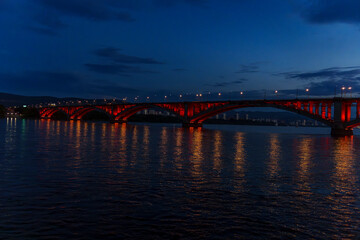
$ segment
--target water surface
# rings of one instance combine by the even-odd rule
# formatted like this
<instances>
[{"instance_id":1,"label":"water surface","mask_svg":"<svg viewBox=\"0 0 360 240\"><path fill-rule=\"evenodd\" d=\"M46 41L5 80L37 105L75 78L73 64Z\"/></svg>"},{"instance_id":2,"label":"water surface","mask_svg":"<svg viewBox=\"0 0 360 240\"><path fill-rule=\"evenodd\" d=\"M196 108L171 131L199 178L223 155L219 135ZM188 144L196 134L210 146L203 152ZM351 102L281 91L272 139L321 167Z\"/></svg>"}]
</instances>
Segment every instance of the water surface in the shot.
<instances>
[{"instance_id":1,"label":"water surface","mask_svg":"<svg viewBox=\"0 0 360 240\"><path fill-rule=\"evenodd\" d=\"M360 136L341 138L331 138L327 128L291 128L231 126L206 126L202 129L183 129L177 125L151 124L119 124L9 119L0 120L0 239L7 239L187 239L262 239L266 238L299 239L356 239L360 237L360 195L360 147Z\"/></svg>"}]
</instances>

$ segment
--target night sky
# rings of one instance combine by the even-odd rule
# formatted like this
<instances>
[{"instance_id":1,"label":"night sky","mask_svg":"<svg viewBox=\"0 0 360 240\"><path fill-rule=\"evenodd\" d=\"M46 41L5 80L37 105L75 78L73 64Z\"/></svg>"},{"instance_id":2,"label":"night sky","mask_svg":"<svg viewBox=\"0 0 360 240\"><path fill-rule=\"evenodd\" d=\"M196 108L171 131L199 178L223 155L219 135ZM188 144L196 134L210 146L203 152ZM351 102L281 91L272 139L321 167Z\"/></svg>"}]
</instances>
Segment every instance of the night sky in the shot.
<instances>
[{"instance_id":1,"label":"night sky","mask_svg":"<svg viewBox=\"0 0 360 240\"><path fill-rule=\"evenodd\" d=\"M353 86L352 94L356 96L360 89L360 0L236 0L44 0L0 0L0 92L28 95L47 95L60 97L111 98L135 97L157 99L165 95L176 97L180 94L215 93L221 92L236 97L241 90L246 97L257 98L267 92L268 96L279 89L279 96L294 97L296 92L303 96L307 87L312 96L334 96L335 90L339 95L341 86Z\"/></svg>"}]
</instances>

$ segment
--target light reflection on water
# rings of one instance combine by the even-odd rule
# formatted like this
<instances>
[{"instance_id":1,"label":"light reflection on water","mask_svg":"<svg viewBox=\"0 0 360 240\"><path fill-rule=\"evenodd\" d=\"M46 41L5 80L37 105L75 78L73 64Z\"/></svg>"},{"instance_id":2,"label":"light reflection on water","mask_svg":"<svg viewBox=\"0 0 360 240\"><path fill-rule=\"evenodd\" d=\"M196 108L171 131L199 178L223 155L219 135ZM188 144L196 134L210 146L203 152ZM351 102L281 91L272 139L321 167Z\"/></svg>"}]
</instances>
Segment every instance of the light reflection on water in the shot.
<instances>
[{"instance_id":1,"label":"light reflection on water","mask_svg":"<svg viewBox=\"0 0 360 240\"><path fill-rule=\"evenodd\" d=\"M223 130L214 129L184 129L173 125L109 124L73 121L69 122L38 120L5 119L0 121L0 205L2 213L0 217L0 239L39 239L74 238L78 239L119 238L193 238L237 238L254 239L273 238L324 239L355 239L360 237L359 193L360 185L359 180L360 136L334 139L327 135L293 134L271 133L271 127L261 134L232 128Z\"/></svg>"}]
</instances>

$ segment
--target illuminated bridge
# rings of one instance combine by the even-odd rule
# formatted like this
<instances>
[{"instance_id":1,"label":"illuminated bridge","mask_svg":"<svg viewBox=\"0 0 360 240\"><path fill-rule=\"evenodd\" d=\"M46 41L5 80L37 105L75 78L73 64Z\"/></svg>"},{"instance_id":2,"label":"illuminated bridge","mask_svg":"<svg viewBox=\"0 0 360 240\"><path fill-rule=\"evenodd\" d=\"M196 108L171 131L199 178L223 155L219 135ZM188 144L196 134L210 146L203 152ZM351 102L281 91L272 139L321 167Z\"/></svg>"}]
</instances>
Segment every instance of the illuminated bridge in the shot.
<instances>
[{"instance_id":1,"label":"illuminated bridge","mask_svg":"<svg viewBox=\"0 0 360 240\"><path fill-rule=\"evenodd\" d=\"M354 127L360 125L360 98L328 98L324 99L303 99L281 100L260 100L216 101L175 102L164 102L152 103L148 102L142 103L127 103L96 105L57 106L38 108L41 118L50 120L55 113L61 112L67 116L68 120L80 120L87 114L93 111L97 111L105 113L112 122L119 122L124 123L133 115L138 112L147 109L159 109L170 113L179 118L182 122L184 127L200 127L205 120L218 114L231 110L252 107L270 107L284 110L296 113L323 123L330 127L332 135L337 136L352 135Z\"/></svg>"}]
</instances>

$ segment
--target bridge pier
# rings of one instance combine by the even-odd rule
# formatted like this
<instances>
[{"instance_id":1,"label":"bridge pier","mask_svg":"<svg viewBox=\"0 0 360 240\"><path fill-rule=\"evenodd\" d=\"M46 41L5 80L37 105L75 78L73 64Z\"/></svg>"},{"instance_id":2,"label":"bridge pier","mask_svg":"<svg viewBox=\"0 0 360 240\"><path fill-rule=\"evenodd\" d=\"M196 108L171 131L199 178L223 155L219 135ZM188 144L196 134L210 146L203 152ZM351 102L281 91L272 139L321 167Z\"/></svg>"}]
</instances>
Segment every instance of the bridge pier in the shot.
<instances>
[{"instance_id":1,"label":"bridge pier","mask_svg":"<svg viewBox=\"0 0 360 240\"><path fill-rule=\"evenodd\" d=\"M334 122L331 131L331 136L337 137L346 136L352 136L353 134L353 129L349 127L346 126L346 122L350 121L351 113L351 105L349 105L343 102L343 99L339 98L334 98Z\"/></svg>"},{"instance_id":2,"label":"bridge pier","mask_svg":"<svg viewBox=\"0 0 360 240\"><path fill-rule=\"evenodd\" d=\"M186 128L195 127L197 128L202 127L202 123L197 123L183 122L182 125L182 127Z\"/></svg>"},{"instance_id":3,"label":"bridge pier","mask_svg":"<svg viewBox=\"0 0 360 240\"><path fill-rule=\"evenodd\" d=\"M353 134L353 129L337 128L332 128L331 131L331 136L337 137L346 136L352 136Z\"/></svg>"},{"instance_id":4,"label":"bridge pier","mask_svg":"<svg viewBox=\"0 0 360 240\"><path fill-rule=\"evenodd\" d=\"M120 119L118 120L112 119L111 118L110 123L118 123L122 124L123 123L127 123L127 120Z\"/></svg>"}]
</instances>

